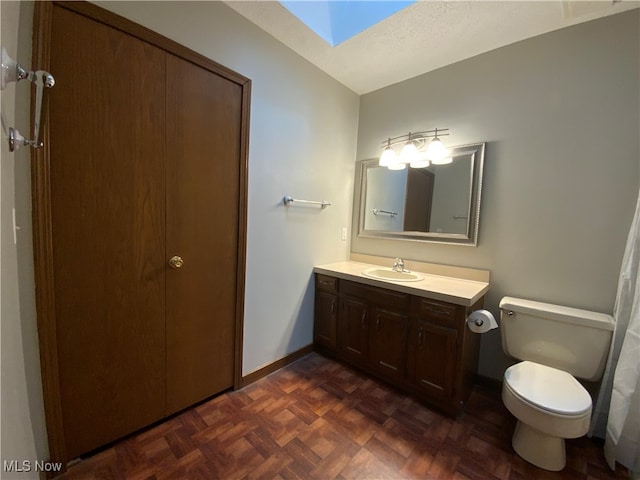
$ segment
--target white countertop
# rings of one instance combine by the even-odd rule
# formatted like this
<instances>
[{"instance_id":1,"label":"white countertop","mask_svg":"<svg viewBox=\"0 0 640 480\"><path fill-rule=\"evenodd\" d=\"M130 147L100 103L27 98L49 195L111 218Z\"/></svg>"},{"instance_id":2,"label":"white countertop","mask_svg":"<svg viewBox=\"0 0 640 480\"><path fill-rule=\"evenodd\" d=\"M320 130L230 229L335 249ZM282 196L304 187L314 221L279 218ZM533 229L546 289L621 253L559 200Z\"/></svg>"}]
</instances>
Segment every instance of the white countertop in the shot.
<instances>
[{"instance_id":1,"label":"white countertop","mask_svg":"<svg viewBox=\"0 0 640 480\"><path fill-rule=\"evenodd\" d=\"M314 272L395 291L465 306L471 306L483 296L489 290L489 283L452 277L431 274L415 271L424 276L423 280L410 282L402 281L380 280L363 275L362 271L368 268L380 266L352 261L343 261L334 263L316 266L314 268Z\"/></svg>"}]
</instances>

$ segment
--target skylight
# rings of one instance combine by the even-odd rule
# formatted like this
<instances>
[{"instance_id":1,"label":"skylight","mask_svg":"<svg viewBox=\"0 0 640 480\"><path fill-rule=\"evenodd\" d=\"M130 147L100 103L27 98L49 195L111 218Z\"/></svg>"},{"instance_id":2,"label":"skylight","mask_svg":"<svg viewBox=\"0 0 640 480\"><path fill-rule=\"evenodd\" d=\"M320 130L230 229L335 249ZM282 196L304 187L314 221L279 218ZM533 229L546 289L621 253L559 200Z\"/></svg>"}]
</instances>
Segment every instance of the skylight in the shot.
<instances>
[{"instance_id":1,"label":"skylight","mask_svg":"<svg viewBox=\"0 0 640 480\"><path fill-rule=\"evenodd\" d=\"M335 46L363 31L415 2L417 0L405 1L400 0L386 1L342 0L281 0L280 3L307 26L329 44Z\"/></svg>"}]
</instances>

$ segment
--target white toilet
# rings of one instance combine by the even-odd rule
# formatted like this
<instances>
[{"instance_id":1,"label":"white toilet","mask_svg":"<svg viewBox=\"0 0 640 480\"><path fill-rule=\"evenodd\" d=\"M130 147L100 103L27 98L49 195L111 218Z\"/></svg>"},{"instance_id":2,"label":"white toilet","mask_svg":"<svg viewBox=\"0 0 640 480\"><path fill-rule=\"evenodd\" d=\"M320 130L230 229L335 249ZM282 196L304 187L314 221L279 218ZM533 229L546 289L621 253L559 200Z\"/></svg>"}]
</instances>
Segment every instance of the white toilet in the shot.
<instances>
[{"instance_id":1,"label":"white toilet","mask_svg":"<svg viewBox=\"0 0 640 480\"><path fill-rule=\"evenodd\" d=\"M603 373L613 332L613 317L604 314L505 296L500 302L502 346L507 355L522 361L506 369L503 381L502 398L506 407L518 420L512 440L513 448L522 458L543 469L554 471L562 470L566 463L565 438L576 438L586 434L590 426L592 403L590 395L574 376L590 381L598 381Z\"/></svg>"}]
</instances>

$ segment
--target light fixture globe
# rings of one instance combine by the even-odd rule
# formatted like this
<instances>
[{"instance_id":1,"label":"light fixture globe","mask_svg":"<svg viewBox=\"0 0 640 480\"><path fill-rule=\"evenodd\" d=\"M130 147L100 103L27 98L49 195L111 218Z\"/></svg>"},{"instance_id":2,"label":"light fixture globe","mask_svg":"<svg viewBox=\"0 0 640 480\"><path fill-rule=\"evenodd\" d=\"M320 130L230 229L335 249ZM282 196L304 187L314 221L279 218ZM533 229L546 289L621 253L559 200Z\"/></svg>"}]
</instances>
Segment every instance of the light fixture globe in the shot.
<instances>
[{"instance_id":1,"label":"light fixture globe","mask_svg":"<svg viewBox=\"0 0 640 480\"><path fill-rule=\"evenodd\" d=\"M397 156L392 148L388 146L383 152L379 160L379 166L387 167L398 162Z\"/></svg>"},{"instance_id":2,"label":"light fixture globe","mask_svg":"<svg viewBox=\"0 0 640 480\"><path fill-rule=\"evenodd\" d=\"M451 162L450 153L449 151L440 140L438 137L435 137L429 144L425 153L426 158L430 160L432 163L437 165L449 163Z\"/></svg>"},{"instance_id":3,"label":"light fixture globe","mask_svg":"<svg viewBox=\"0 0 640 480\"><path fill-rule=\"evenodd\" d=\"M410 167L413 168L425 168L429 166L430 165L430 161L429 160L424 158L421 158L418 160L410 163Z\"/></svg>"},{"instance_id":4,"label":"light fixture globe","mask_svg":"<svg viewBox=\"0 0 640 480\"><path fill-rule=\"evenodd\" d=\"M403 170L405 169L407 164L403 163L402 161L396 160L396 162L391 164L388 166L386 167L390 170L396 171L399 170Z\"/></svg>"},{"instance_id":5,"label":"light fixture globe","mask_svg":"<svg viewBox=\"0 0 640 480\"><path fill-rule=\"evenodd\" d=\"M412 141L408 141L404 146L400 154L400 162L407 164L420 160L420 155L415 145Z\"/></svg>"},{"instance_id":6,"label":"light fixture globe","mask_svg":"<svg viewBox=\"0 0 640 480\"><path fill-rule=\"evenodd\" d=\"M440 159L436 160L432 160L432 164L435 165L444 165L449 164L453 162L453 158L448 156L447 157Z\"/></svg>"}]
</instances>

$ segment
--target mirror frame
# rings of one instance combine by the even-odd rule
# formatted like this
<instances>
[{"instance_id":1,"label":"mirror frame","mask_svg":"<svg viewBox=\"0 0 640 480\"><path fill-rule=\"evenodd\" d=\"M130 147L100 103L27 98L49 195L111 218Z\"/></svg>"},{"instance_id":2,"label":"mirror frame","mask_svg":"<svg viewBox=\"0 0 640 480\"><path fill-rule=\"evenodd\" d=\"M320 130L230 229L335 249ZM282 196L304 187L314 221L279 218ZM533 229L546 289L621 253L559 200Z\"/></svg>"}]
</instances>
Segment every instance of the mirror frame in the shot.
<instances>
[{"instance_id":1,"label":"mirror frame","mask_svg":"<svg viewBox=\"0 0 640 480\"><path fill-rule=\"evenodd\" d=\"M367 230L364 225L365 217L367 186L367 170L374 167L378 167L379 158L357 161L356 178L360 187L355 196L357 207L353 212L358 212L358 237L370 238L404 240L463 245L470 246L477 246L479 226L485 150L486 142L451 147L451 156L471 155L471 172L469 214L466 233L462 234L432 232Z\"/></svg>"}]
</instances>

